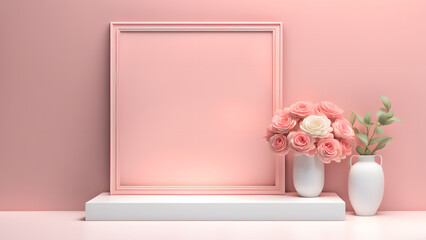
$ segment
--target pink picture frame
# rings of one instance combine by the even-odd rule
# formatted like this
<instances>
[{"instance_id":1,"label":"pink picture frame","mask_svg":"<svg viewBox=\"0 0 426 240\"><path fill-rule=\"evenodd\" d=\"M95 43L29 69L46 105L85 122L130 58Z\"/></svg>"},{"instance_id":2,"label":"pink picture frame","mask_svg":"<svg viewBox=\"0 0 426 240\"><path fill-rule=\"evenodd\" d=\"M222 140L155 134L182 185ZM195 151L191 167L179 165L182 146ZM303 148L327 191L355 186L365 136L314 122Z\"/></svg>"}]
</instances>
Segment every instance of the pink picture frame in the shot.
<instances>
[{"instance_id":1,"label":"pink picture frame","mask_svg":"<svg viewBox=\"0 0 426 240\"><path fill-rule=\"evenodd\" d=\"M262 136L273 113L282 106L282 24L273 22L203 23L171 22L112 22L110 26L110 67L110 117L111 121L110 136L110 194L284 194L284 157L273 155Z\"/></svg>"}]
</instances>

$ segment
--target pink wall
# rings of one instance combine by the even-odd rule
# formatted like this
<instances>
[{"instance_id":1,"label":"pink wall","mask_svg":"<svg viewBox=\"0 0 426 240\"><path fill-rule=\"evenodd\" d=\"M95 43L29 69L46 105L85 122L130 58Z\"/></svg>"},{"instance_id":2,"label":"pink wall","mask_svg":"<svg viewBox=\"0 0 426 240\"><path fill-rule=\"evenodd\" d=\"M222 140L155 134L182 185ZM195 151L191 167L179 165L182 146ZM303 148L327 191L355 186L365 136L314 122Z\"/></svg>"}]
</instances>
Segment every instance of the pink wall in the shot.
<instances>
[{"instance_id":1,"label":"pink wall","mask_svg":"<svg viewBox=\"0 0 426 240\"><path fill-rule=\"evenodd\" d=\"M57 1L53 0L28 1L17 0L0 2L0 110L0 210L82 210L86 201L100 192L108 190L109 171L109 21L284 21L284 99L286 105L298 100L318 101L324 99L334 101L346 110L353 110L357 112L375 111L379 104L378 95L387 95L393 102L394 109L404 123L384 130L395 139L383 152L386 187L381 210L426 210L426 162L421 150L426 143L424 121L426 114L423 97L426 84L426 2L421 0L333 1L265 1L217 0L208 2L192 0L170 1L118 1L92 0ZM326 167L326 191L335 191L347 201L347 177L350 165L347 161L341 164L331 164ZM294 190L289 178L286 190Z\"/></svg>"}]
</instances>

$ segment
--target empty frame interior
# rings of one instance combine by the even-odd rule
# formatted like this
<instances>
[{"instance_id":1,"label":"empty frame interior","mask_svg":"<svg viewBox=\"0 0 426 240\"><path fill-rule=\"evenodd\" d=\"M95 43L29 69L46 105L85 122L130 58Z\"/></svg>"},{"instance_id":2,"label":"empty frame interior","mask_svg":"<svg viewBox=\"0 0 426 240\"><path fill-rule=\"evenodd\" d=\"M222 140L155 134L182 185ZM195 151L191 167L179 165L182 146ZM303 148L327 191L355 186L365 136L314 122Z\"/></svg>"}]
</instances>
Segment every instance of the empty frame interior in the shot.
<instances>
[{"instance_id":1,"label":"empty frame interior","mask_svg":"<svg viewBox=\"0 0 426 240\"><path fill-rule=\"evenodd\" d=\"M274 110L281 105L281 25L272 23L216 24L175 23L111 23L111 194L283 194L283 166L282 159L273 155L263 137Z\"/></svg>"}]
</instances>

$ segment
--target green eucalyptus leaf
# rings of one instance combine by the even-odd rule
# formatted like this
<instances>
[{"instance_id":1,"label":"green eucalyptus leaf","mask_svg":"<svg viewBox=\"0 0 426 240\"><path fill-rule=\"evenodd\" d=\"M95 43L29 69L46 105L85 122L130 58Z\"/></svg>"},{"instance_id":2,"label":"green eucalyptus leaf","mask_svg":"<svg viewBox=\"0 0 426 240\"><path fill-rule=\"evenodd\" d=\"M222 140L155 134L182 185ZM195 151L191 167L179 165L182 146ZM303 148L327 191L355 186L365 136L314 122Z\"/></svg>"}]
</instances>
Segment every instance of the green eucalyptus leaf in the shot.
<instances>
[{"instance_id":1,"label":"green eucalyptus leaf","mask_svg":"<svg viewBox=\"0 0 426 240\"><path fill-rule=\"evenodd\" d=\"M355 127L353 127L354 133L357 134L359 133L359 130Z\"/></svg>"},{"instance_id":2,"label":"green eucalyptus leaf","mask_svg":"<svg viewBox=\"0 0 426 240\"><path fill-rule=\"evenodd\" d=\"M395 120L394 120L390 118L391 119L387 119L384 123L383 125L388 125L392 124Z\"/></svg>"},{"instance_id":3,"label":"green eucalyptus leaf","mask_svg":"<svg viewBox=\"0 0 426 240\"><path fill-rule=\"evenodd\" d=\"M365 152L365 155L371 155L372 154L371 150L367 148Z\"/></svg>"},{"instance_id":4,"label":"green eucalyptus leaf","mask_svg":"<svg viewBox=\"0 0 426 240\"><path fill-rule=\"evenodd\" d=\"M383 149L386 145L388 143L384 142L380 142L380 144L379 142L375 148L372 153L374 154L377 150Z\"/></svg>"},{"instance_id":5,"label":"green eucalyptus leaf","mask_svg":"<svg viewBox=\"0 0 426 240\"><path fill-rule=\"evenodd\" d=\"M391 141L392 139L392 137L377 137L379 138L375 138L370 141L370 143L371 145L379 142L384 142L386 143Z\"/></svg>"},{"instance_id":6,"label":"green eucalyptus leaf","mask_svg":"<svg viewBox=\"0 0 426 240\"><path fill-rule=\"evenodd\" d=\"M389 111L387 115L389 119L390 118L394 116L394 111L392 110L390 111Z\"/></svg>"},{"instance_id":7,"label":"green eucalyptus leaf","mask_svg":"<svg viewBox=\"0 0 426 240\"><path fill-rule=\"evenodd\" d=\"M387 110L388 111L389 111L391 107L391 103L389 99L385 96L381 96L380 98L383 104Z\"/></svg>"},{"instance_id":8,"label":"green eucalyptus leaf","mask_svg":"<svg viewBox=\"0 0 426 240\"><path fill-rule=\"evenodd\" d=\"M361 124L367 127L369 127L373 124L369 123L366 123L364 120L364 118L356 114L357 119L358 119Z\"/></svg>"},{"instance_id":9,"label":"green eucalyptus leaf","mask_svg":"<svg viewBox=\"0 0 426 240\"><path fill-rule=\"evenodd\" d=\"M383 134L383 128L379 126L378 125L375 129L375 133L379 135Z\"/></svg>"},{"instance_id":10,"label":"green eucalyptus leaf","mask_svg":"<svg viewBox=\"0 0 426 240\"><path fill-rule=\"evenodd\" d=\"M366 125L365 124L363 117L362 117L357 114L355 114L358 120L359 120L362 125Z\"/></svg>"},{"instance_id":11,"label":"green eucalyptus leaf","mask_svg":"<svg viewBox=\"0 0 426 240\"><path fill-rule=\"evenodd\" d=\"M390 120L396 121L400 123L402 123L402 122L399 118L395 117L391 117Z\"/></svg>"},{"instance_id":12,"label":"green eucalyptus leaf","mask_svg":"<svg viewBox=\"0 0 426 240\"><path fill-rule=\"evenodd\" d=\"M359 133L355 135L367 146L369 145L369 142L368 137L366 133Z\"/></svg>"},{"instance_id":13,"label":"green eucalyptus leaf","mask_svg":"<svg viewBox=\"0 0 426 240\"><path fill-rule=\"evenodd\" d=\"M349 117L349 121L351 124L353 126L355 122L356 118L356 117L355 113L352 112Z\"/></svg>"},{"instance_id":14,"label":"green eucalyptus leaf","mask_svg":"<svg viewBox=\"0 0 426 240\"><path fill-rule=\"evenodd\" d=\"M356 149L356 151L359 153L357 154L364 155L365 154L364 150L361 146L357 146Z\"/></svg>"},{"instance_id":15,"label":"green eucalyptus leaf","mask_svg":"<svg viewBox=\"0 0 426 240\"><path fill-rule=\"evenodd\" d=\"M380 115L388 113L386 111L386 109L382 108L381 108L376 112L376 116L378 120L380 116Z\"/></svg>"},{"instance_id":16,"label":"green eucalyptus leaf","mask_svg":"<svg viewBox=\"0 0 426 240\"><path fill-rule=\"evenodd\" d=\"M367 112L364 117L364 122L367 123L371 123L371 120L372 116L370 112Z\"/></svg>"},{"instance_id":17,"label":"green eucalyptus leaf","mask_svg":"<svg viewBox=\"0 0 426 240\"><path fill-rule=\"evenodd\" d=\"M383 113L379 115L378 120L380 123L380 124L385 125L386 121L388 120L387 113Z\"/></svg>"}]
</instances>

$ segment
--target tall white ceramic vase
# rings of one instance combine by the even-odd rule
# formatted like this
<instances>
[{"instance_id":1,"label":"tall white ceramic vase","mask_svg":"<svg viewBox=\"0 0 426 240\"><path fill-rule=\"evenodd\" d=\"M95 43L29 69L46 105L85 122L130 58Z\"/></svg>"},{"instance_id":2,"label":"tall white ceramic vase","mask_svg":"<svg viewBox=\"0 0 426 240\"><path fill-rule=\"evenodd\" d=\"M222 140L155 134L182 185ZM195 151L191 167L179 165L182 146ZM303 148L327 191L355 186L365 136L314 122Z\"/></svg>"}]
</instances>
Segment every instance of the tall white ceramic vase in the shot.
<instances>
[{"instance_id":1,"label":"tall white ceramic vase","mask_svg":"<svg viewBox=\"0 0 426 240\"><path fill-rule=\"evenodd\" d=\"M304 197L318 197L322 191L324 186L324 163L319 160L317 156L310 157L305 155L295 155L293 165L293 180L295 188L299 196Z\"/></svg>"},{"instance_id":2,"label":"tall white ceramic vase","mask_svg":"<svg viewBox=\"0 0 426 240\"><path fill-rule=\"evenodd\" d=\"M363 156L355 155L351 157L350 162L351 168L350 168L348 185L349 197L352 205L356 214L362 216L371 216L375 215L382 201L384 190L384 175L382 167L382 157L379 155L367 155ZM357 157L358 161L352 166L352 157ZM380 165L375 160L376 156L380 157Z\"/></svg>"}]
</instances>

